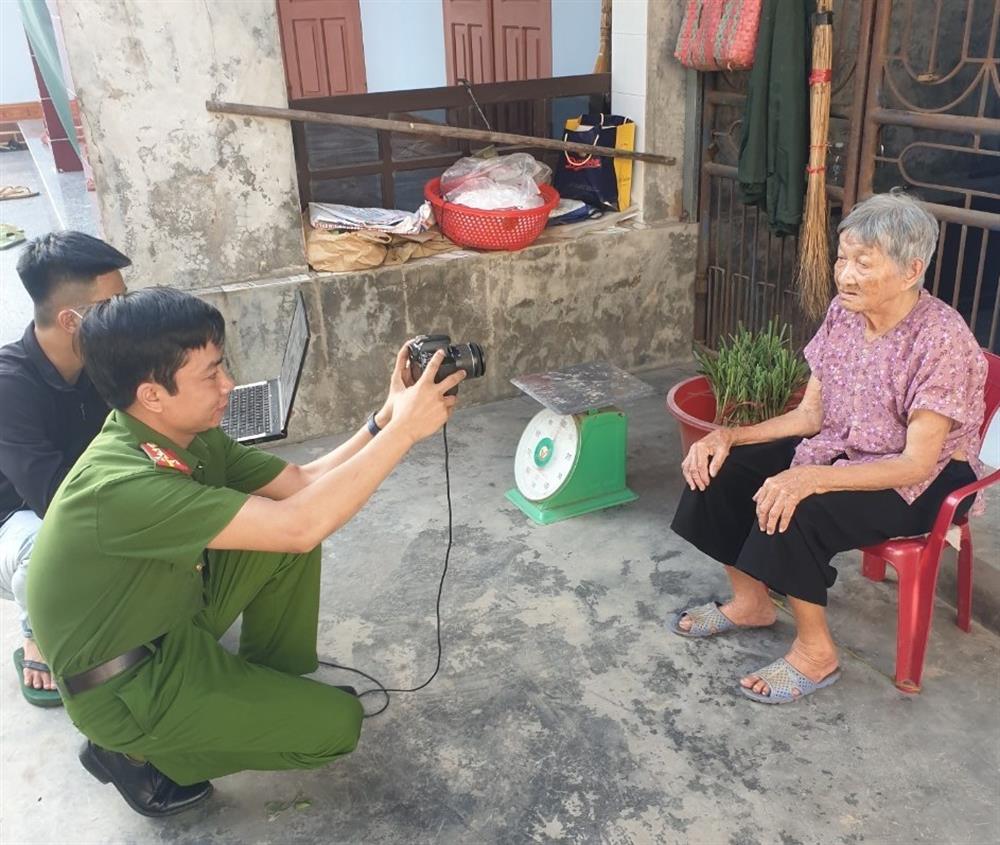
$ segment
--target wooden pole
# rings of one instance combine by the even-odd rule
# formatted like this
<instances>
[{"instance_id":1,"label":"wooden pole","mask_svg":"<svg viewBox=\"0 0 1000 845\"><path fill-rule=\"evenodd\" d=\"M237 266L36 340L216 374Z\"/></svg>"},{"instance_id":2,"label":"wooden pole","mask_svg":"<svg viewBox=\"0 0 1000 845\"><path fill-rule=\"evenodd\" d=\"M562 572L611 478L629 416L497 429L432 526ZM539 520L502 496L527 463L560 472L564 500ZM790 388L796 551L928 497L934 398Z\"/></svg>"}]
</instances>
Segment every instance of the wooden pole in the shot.
<instances>
[{"instance_id":1,"label":"wooden pole","mask_svg":"<svg viewBox=\"0 0 1000 845\"><path fill-rule=\"evenodd\" d=\"M349 115L214 101L206 101L207 111L216 113L339 125L434 137L467 139L495 144L508 144L589 155L624 158L664 165L676 165L676 157L610 148L509 133L496 132L443 125L419 123Z\"/></svg>"}]
</instances>

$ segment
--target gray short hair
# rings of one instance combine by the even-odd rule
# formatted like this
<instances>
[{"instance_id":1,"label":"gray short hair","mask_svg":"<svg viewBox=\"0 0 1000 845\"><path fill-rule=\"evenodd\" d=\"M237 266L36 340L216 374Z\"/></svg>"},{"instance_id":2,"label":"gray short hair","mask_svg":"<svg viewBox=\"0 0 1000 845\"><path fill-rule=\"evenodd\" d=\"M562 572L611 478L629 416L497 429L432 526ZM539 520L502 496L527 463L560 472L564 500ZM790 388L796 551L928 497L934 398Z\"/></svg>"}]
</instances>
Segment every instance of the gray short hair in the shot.
<instances>
[{"instance_id":1,"label":"gray short hair","mask_svg":"<svg viewBox=\"0 0 1000 845\"><path fill-rule=\"evenodd\" d=\"M925 271L937 245L939 227L936 218L926 210L912 197L898 187L887 193L874 195L856 205L838 226L838 233L849 232L867 246L877 246L902 269L906 268L913 259L923 260Z\"/></svg>"}]
</instances>

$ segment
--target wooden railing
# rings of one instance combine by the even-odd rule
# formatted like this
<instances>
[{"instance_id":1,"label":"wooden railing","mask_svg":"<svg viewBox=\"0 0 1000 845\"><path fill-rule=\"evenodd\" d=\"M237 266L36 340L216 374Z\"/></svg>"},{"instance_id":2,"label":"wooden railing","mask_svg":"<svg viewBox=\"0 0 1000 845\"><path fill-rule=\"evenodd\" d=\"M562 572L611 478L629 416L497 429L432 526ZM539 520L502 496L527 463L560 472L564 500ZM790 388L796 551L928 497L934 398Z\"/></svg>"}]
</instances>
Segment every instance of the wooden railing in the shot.
<instances>
[{"instance_id":1,"label":"wooden railing","mask_svg":"<svg viewBox=\"0 0 1000 845\"><path fill-rule=\"evenodd\" d=\"M610 112L610 74L586 75L477 85L470 91L462 86L296 100L290 101L290 108L486 129L488 124L493 130L545 137L561 137L564 119L586 112ZM415 209L423 199L423 185L473 149L473 142L403 135L385 131L292 122L301 201L335 202L349 205ZM503 151L529 151L554 166L556 154L523 147L505 147Z\"/></svg>"}]
</instances>

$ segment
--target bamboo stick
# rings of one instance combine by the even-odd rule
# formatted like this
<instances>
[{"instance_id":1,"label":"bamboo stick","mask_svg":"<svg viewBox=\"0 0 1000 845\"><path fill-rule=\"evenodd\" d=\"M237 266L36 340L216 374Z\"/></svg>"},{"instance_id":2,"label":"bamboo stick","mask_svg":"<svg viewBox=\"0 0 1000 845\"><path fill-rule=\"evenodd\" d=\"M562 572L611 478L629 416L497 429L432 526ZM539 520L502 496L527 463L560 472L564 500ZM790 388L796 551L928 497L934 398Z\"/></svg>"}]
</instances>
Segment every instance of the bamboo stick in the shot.
<instances>
[{"instance_id":1,"label":"bamboo stick","mask_svg":"<svg viewBox=\"0 0 1000 845\"><path fill-rule=\"evenodd\" d=\"M813 33L812 71L810 77L810 150L803 231L800 243L799 270L799 292L803 309L808 316L818 320L825 314L830 302L832 291L832 274L829 244L829 216L826 189L826 166L831 94L832 58L832 26L830 22L832 0L817 0L817 24Z\"/></svg>"},{"instance_id":2,"label":"bamboo stick","mask_svg":"<svg viewBox=\"0 0 1000 845\"><path fill-rule=\"evenodd\" d=\"M664 165L676 165L676 157L627 150L602 147L523 135L465 128L349 115L214 101L206 101L207 111L216 113L329 124L356 127L418 135L481 141L493 144L509 144L589 155L630 159Z\"/></svg>"}]
</instances>

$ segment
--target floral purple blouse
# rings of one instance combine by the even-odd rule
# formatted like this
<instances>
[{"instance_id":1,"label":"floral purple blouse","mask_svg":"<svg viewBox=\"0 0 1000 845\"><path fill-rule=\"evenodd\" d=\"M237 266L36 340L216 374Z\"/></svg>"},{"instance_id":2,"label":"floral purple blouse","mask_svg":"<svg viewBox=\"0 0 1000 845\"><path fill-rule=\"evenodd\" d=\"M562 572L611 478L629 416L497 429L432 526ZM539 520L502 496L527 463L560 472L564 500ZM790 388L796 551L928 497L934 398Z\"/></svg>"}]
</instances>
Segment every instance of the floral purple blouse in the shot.
<instances>
[{"instance_id":1,"label":"floral purple blouse","mask_svg":"<svg viewBox=\"0 0 1000 845\"><path fill-rule=\"evenodd\" d=\"M983 466L979 458L987 363L975 338L960 315L941 300L922 289L918 303L904 319L886 334L872 340L865 340L865 319L861 314L850 312L835 297L820 328L803 352L813 374L822 384L823 423L820 433L799 443L792 465L863 463L887 459L903 453L909 415L923 408L950 418L954 424L942 448L933 476L918 484L896 490L910 505L923 492L956 452L964 453L977 477L983 477Z\"/></svg>"}]
</instances>

